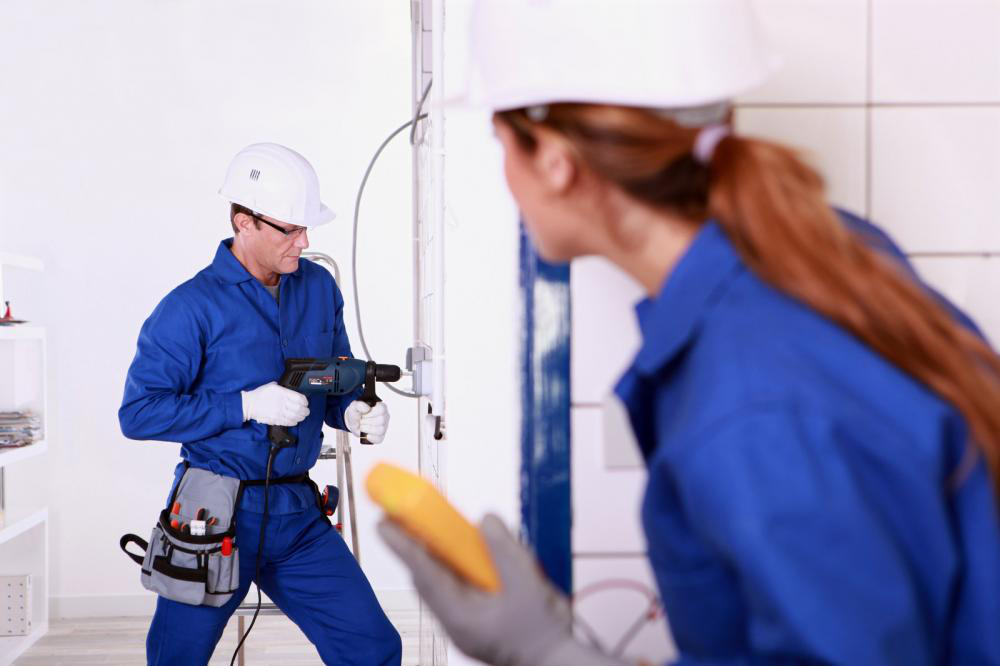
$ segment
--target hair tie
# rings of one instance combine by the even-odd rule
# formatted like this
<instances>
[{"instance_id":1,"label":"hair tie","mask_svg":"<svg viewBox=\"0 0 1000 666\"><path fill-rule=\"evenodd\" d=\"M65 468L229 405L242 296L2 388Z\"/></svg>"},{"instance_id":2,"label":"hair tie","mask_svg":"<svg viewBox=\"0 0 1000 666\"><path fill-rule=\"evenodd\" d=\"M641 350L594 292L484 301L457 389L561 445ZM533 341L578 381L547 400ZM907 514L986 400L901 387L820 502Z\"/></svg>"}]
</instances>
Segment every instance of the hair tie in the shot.
<instances>
[{"instance_id":1,"label":"hair tie","mask_svg":"<svg viewBox=\"0 0 1000 666\"><path fill-rule=\"evenodd\" d=\"M713 124L702 127L697 134L692 151L695 160L704 165L708 165L711 161L718 143L731 134L731 128L726 124Z\"/></svg>"},{"instance_id":2,"label":"hair tie","mask_svg":"<svg viewBox=\"0 0 1000 666\"><path fill-rule=\"evenodd\" d=\"M527 117L534 122L540 123L545 121L549 113L549 106L545 104L540 105L534 105L526 107L524 111Z\"/></svg>"}]
</instances>

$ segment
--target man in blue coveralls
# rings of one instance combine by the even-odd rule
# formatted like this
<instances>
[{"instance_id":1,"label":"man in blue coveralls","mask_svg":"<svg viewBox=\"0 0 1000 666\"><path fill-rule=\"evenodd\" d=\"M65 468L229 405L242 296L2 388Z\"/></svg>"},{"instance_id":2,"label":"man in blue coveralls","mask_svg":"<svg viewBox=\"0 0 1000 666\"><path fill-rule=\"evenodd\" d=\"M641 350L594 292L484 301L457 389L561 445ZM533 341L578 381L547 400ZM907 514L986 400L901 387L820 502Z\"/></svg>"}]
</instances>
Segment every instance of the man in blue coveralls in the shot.
<instances>
[{"instance_id":1,"label":"man in blue coveralls","mask_svg":"<svg viewBox=\"0 0 1000 666\"><path fill-rule=\"evenodd\" d=\"M317 175L303 156L281 145L262 143L248 146L232 160L220 194L230 202L234 238L221 241L212 264L166 295L142 327L119 414L122 432L130 439L176 441L187 465L243 480L264 480L269 451L267 425L296 426L297 445L279 451L272 464L271 479L301 476L315 464L321 448L323 423L358 435L362 430L373 444L383 440L389 418L384 402L370 408L356 393L338 397L306 396L276 385L286 358L351 356L342 315L344 300L329 272L299 257L308 244L307 229L333 220L334 213L320 201ZM269 486L266 531L261 535L265 488L248 486L236 511L236 543L240 550L240 587L224 607L195 606L160 597L147 639L147 662L151 665L206 665L232 613L245 597L252 580L303 630L326 664L399 665L401 658L401 639L386 617L358 563L318 507L314 489L307 481ZM254 568L262 535L259 579Z\"/></svg>"}]
</instances>

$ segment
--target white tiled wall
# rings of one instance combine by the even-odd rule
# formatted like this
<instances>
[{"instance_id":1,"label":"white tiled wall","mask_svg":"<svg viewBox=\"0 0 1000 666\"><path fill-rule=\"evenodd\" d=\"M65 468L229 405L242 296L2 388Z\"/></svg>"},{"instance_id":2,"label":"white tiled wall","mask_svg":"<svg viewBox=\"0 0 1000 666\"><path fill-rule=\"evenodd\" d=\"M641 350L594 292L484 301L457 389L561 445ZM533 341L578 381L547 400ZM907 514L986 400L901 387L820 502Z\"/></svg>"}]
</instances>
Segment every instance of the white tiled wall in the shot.
<instances>
[{"instance_id":1,"label":"white tiled wall","mask_svg":"<svg viewBox=\"0 0 1000 666\"><path fill-rule=\"evenodd\" d=\"M747 102L770 104L863 104L866 99L866 61L868 0L756 0L758 14L771 42L782 58L782 69L766 84L746 97Z\"/></svg>"},{"instance_id":2,"label":"white tiled wall","mask_svg":"<svg viewBox=\"0 0 1000 666\"><path fill-rule=\"evenodd\" d=\"M574 404L598 404L602 402L620 373L638 349L640 337L632 305L643 296L639 285L605 259L597 257L589 257L574 262L571 267L572 330L573 340L571 358L572 396Z\"/></svg>"},{"instance_id":3,"label":"white tiled wall","mask_svg":"<svg viewBox=\"0 0 1000 666\"><path fill-rule=\"evenodd\" d=\"M784 68L770 83L739 101L736 116L737 131L798 147L825 176L831 201L868 217L889 231L911 256L921 276L973 316L993 342L1000 343L1000 127L1000 0L756 0L762 22L783 58ZM646 474L640 467L622 468L623 456L607 454L617 446L629 446L624 435L605 434L614 421L604 399L640 342L631 305L642 295L636 285L601 260L587 259L573 265L573 423L574 545L578 585L601 578L633 575L647 581L643 568L644 545L637 508ZM610 632L623 621L613 605L585 611L585 618Z\"/></svg>"},{"instance_id":4,"label":"white tiled wall","mask_svg":"<svg viewBox=\"0 0 1000 666\"><path fill-rule=\"evenodd\" d=\"M965 311L971 314L986 337L995 348L1000 348L1000 304L997 299L1000 288L1000 259L987 256L927 256L913 258L913 264L922 277L952 302L961 305Z\"/></svg>"},{"instance_id":5,"label":"white tiled wall","mask_svg":"<svg viewBox=\"0 0 1000 666\"><path fill-rule=\"evenodd\" d=\"M873 220L883 224L909 252L971 252L1000 250L1000 107L880 107L872 110L871 171L871 200Z\"/></svg>"},{"instance_id":6,"label":"white tiled wall","mask_svg":"<svg viewBox=\"0 0 1000 666\"><path fill-rule=\"evenodd\" d=\"M929 102L939 104L1000 102L1000 7L996 0L871 0L872 64L872 99L877 102L902 102L923 105Z\"/></svg>"},{"instance_id":7,"label":"white tiled wall","mask_svg":"<svg viewBox=\"0 0 1000 666\"><path fill-rule=\"evenodd\" d=\"M830 200L836 204L858 212L864 210L866 193L866 113L864 107L833 108L827 107L738 108L735 118L736 130L742 134L777 139L800 150L800 155L825 175Z\"/></svg>"}]
</instances>

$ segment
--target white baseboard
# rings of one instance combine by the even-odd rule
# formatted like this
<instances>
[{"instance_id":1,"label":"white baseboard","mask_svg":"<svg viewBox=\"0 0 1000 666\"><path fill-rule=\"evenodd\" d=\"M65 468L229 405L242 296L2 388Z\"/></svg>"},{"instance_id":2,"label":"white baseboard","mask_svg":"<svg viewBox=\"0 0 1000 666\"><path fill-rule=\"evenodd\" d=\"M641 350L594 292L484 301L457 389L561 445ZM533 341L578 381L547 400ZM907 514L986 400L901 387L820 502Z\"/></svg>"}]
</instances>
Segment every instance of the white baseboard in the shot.
<instances>
[{"instance_id":1,"label":"white baseboard","mask_svg":"<svg viewBox=\"0 0 1000 666\"><path fill-rule=\"evenodd\" d=\"M127 595L97 595L50 597L50 617L57 619L75 619L117 617L151 617L154 613L157 598L153 593ZM407 589L385 589L375 591L379 602L387 612L400 611L418 611L418 599L415 591Z\"/></svg>"}]
</instances>

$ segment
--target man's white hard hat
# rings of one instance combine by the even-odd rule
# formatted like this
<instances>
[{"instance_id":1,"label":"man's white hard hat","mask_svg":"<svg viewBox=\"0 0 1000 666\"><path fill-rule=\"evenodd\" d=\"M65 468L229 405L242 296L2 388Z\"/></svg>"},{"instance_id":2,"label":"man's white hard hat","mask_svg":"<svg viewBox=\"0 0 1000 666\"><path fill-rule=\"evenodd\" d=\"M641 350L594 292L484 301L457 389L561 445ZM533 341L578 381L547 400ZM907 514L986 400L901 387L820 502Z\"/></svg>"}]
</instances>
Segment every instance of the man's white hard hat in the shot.
<instances>
[{"instance_id":1,"label":"man's white hard hat","mask_svg":"<svg viewBox=\"0 0 1000 666\"><path fill-rule=\"evenodd\" d=\"M471 31L471 76L465 90L457 100L460 104L502 110L561 102L597 103L668 109L703 107L723 103L761 84L777 67L777 58L767 47L749 0L478 0L473 8Z\"/></svg>"},{"instance_id":2,"label":"man's white hard hat","mask_svg":"<svg viewBox=\"0 0 1000 666\"><path fill-rule=\"evenodd\" d=\"M306 227L316 227L334 219L335 213L321 201L318 178L313 168L305 158L294 150L275 143L256 143L243 148L231 161L219 194L229 201L246 207L258 214L270 217L289 224Z\"/></svg>"}]
</instances>

